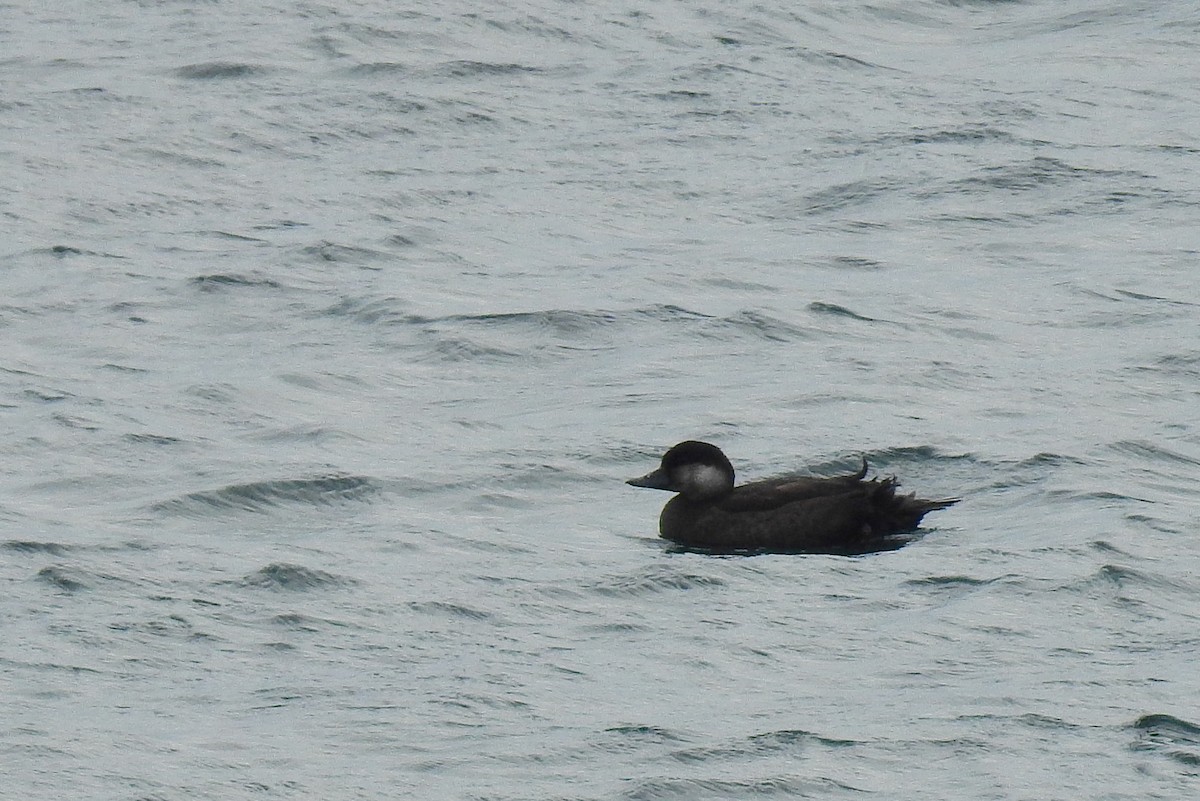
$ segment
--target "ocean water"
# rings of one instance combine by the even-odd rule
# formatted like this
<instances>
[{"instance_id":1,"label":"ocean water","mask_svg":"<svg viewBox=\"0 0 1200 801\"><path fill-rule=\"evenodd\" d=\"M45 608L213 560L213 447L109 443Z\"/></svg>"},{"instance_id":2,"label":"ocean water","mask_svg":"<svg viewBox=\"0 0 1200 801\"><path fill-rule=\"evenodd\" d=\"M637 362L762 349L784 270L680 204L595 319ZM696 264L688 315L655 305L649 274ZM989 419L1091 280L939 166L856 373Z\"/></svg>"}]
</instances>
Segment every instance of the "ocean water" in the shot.
<instances>
[{"instance_id":1,"label":"ocean water","mask_svg":"<svg viewBox=\"0 0 1200 801\"><path fill-rule=\"evenodd\" d=\"M916 799L1186 799L1200 789L1200 225L1200 66L1194 5L1181 2L577 2L264 4L180 1L0 5L0 421L0 796L16 799ZM874 555L718 557L669 550L655 535L662 495L625 486L686 437L719 443L744 477L849 469L862 457L926 497L961 496L907 548Z\"/></svg>"}]
</instances>

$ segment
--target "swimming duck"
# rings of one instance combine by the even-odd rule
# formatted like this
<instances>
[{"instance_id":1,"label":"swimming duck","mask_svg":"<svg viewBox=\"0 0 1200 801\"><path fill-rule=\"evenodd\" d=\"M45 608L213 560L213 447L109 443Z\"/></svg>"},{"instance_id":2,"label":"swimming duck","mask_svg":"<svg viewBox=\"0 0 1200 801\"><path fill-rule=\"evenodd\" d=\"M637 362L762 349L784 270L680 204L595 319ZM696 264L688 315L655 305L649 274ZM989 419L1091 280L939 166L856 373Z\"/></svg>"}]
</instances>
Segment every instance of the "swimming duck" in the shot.
<instances>
[{"instance_id":1,"label":"swimming duck","mask_svg":"<svg viewBox=\"0 0 1200 801\"><path fill-rule=\"evenodd\" d=\"M898 483L894 477L866 480L867 459L856 473L834 477L788 477L763 480L735 487L733 466L719 448L706 442L684 441L667 450L658 469L626 482L634 486L678 492L664 507L659 520L660 536L679 545L722 551L861 553L898 548L907 541L896 536L916 529L925 513L949 507L960 499L927 500L896 493Z\"/></svg>"}]
</instances>

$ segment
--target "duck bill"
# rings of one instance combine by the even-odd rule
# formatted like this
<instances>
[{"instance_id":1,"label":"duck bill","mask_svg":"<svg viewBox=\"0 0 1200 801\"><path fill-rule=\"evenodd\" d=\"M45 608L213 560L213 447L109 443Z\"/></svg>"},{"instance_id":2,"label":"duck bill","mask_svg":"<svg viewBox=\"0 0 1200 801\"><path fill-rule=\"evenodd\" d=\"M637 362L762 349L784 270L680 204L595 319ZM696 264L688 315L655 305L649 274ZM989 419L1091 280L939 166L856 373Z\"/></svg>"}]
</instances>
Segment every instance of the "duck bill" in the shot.
<instances>
[{"instance_id":1,"label":"duck bill","mask_svg":"<svg viewBox=\"0 0 1200 801\"><path fill-rule=\"evenodd\" d=\"M670 481L665 471L660 468L649 473L641 477L628 480L627 484L637 487L665 490L669 490Z\"/></svg>"}]
</instances>

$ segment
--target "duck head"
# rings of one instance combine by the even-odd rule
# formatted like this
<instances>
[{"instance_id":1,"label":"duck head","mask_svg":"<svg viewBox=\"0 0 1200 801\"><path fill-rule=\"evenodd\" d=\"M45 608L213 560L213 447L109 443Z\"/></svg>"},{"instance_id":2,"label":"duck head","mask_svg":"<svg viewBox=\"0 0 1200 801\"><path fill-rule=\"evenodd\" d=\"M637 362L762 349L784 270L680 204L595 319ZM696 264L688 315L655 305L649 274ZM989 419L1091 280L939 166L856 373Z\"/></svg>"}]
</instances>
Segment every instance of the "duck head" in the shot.
<instances>
[{"instance_id":1,"label":"duck head","mask_svg":"<svg viewBox=\"0 0 1200 801\"><path fill-rule=\"evenodd\" d=\"M690 501L712 501L733 491L735 477L732 465L719 448L708 443L696 441L685 441L674 446L663 456L659 468L639 478L631 479L625 483L633 486L677 492Z\"/></svg>"}]
</instances>

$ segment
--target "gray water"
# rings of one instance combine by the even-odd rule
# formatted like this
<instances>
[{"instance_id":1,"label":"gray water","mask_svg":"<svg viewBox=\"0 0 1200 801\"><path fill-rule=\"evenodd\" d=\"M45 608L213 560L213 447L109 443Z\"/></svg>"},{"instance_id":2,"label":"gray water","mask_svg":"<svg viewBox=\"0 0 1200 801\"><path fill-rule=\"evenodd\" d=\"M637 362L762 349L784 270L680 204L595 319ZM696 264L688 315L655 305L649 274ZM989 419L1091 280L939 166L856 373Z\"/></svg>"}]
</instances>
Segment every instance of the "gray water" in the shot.
<instances>
[{"instance_id":1,"label":"gray water","mask_svg":"<svg viewBox=\"0 0 1200 801\"><path fill-rule=\"evenodd\" d=\"M1196 282L1200 231L1200 23L1190 2L596 2L260 4L224 2L0 4L0 419L4 420L0 486L0 796L16 799L1189 799L1200 786L1200 294ZM623 485L686 437L719 443L744 477L850 469L860 457L926 497L962 496L905 549L873 555L720 557L665 549L655 530L663 495Z\"/></svg>"}]
</instances>

